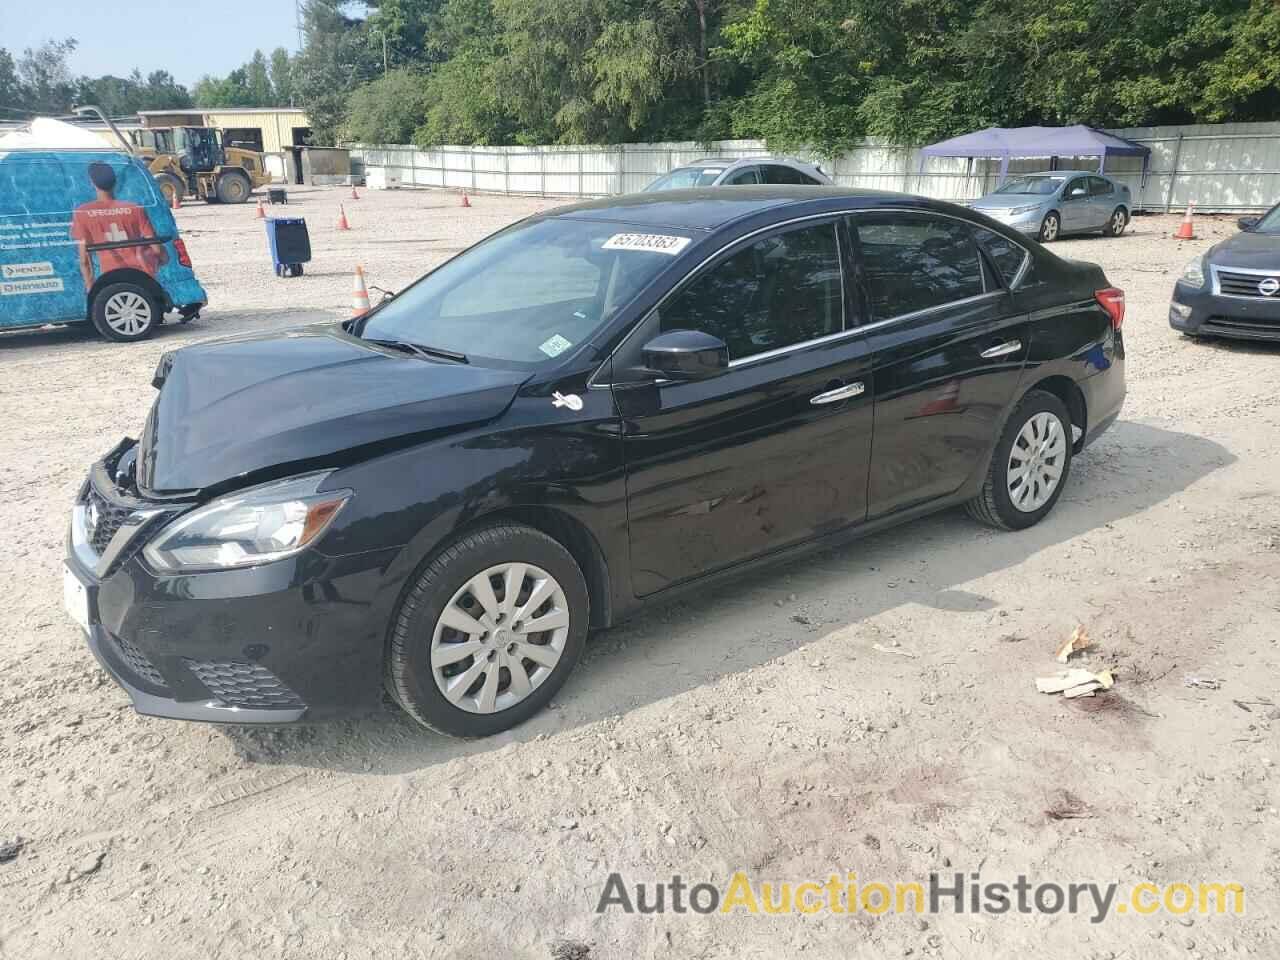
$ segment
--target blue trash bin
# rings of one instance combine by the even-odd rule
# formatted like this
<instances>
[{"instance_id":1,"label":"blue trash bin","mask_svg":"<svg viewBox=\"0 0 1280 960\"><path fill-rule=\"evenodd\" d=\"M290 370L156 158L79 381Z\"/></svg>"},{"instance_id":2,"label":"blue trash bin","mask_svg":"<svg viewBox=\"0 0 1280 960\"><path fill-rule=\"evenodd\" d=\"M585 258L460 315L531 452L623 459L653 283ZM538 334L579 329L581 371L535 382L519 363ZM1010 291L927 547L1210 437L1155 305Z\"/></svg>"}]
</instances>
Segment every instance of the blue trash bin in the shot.
<instances>
[{"instance_id":1,"label":"blue trash bin","mask_svg":"<svg viewBox=\"0 0 1280 960\"><path fill-rule=\"evenodd\" d=\"M289 277L303 275L303 264L311 260L311 252L308 229L304 218L269 218L264 220L275 273L279 277Z\"/></svg>"}]
</instances>

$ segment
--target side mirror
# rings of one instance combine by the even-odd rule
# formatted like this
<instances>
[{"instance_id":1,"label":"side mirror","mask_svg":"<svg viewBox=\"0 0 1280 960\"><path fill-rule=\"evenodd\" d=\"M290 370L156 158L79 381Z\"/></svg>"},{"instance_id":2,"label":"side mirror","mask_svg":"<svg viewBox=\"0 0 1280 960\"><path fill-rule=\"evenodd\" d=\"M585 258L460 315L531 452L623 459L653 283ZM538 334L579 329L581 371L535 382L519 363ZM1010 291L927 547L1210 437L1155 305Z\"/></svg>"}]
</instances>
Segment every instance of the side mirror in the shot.
<instances>
[{"instance_id":1,"label":"side mirror","mask_svg":"<svg viewBox=\"0 0 1280 960\"><path fill-rule=\"evenodd\" d=\"M647 369L659 377L675 381L691 381L704 379L718 375L726 371L729 365L728 346L717 337L699 331L677 330L659 335L647 343L642 349L642 361Z\"/></svg>"},{"instance_id":2,"label":"side mirror","mask_svg":"<svg viewBox=\"0 0 1280 960\"><path fill-rule=\"evenodd\" d=\"M1239 229L1243 231L1250 231L1257 225L1259 217L1240 217L1237 222Z\"/></svg>"}]
</instances>

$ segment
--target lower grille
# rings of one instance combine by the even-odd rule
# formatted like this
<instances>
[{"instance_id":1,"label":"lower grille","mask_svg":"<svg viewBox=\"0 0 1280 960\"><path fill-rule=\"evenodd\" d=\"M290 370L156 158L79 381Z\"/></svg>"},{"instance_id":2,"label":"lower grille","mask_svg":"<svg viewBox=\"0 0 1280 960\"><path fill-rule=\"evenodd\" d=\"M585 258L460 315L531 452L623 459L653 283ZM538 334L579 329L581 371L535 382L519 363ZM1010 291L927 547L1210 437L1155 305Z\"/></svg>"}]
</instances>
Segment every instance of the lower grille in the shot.
<instances>
[{"instance_id":1,"label":"lower grille","mask_svg":"<svg viewBox=\"0 0 1280 960\"><path fill-rule=\"evenodd\" d=\"M186 664L216 699L229 706L261 708L296 708L306 706L299 697L268 669L258 664L240 661L200 661L187 659Z\"/></svg>"},{"instance_id":2,"label":"lower grille","mask_svg":"<svg viewBox=\"0 0 1280 960\"><path fill-rule=\"evenodd\" d=\"M164 688L166 685L163 677L145 655L134 645L126 639L109 634L110 640L122 662L131 672L144 681L154 686Z\"/></svg>"},{"instance_id":3,"label":"lower grille","mask_svg":"<svg viewBox=\"0 0 1280 960\"><path fill-rule=\"evenodd\" d=\"M1239 334L1245 337L1255 337L1263 339L1280 339L1280 317L1274 320L1268 320L1263 317L1250 317L1246 321L1237 316L1211 316L1204 324L1201 329L1203 333Z\"/></svg>"}]
</instances>

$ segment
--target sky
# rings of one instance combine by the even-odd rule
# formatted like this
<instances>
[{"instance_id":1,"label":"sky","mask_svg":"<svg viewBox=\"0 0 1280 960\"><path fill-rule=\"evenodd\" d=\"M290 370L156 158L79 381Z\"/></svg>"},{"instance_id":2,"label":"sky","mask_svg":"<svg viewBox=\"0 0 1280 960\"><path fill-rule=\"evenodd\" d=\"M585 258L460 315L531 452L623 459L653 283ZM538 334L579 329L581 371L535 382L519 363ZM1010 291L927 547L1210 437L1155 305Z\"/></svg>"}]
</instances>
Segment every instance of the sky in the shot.
<instances>
[{"instance_id":1,"label":"sky","mask_svg":"<svg viewBox=\"0 0 1280 960\"><path fill-rule=\"evenodd\" d=\"M49 39L75 38L78 46L69 63L74 74L125 76L136 66L144 73L163 68L188 87L205 74L223 75L247 61L256 47L268 52L279 45L293 52L297 46L294 0L46 0L34 3L21 0L0 0L0 45L16 56L24 47L34 47Z\"/></svg>"}]
</instances>

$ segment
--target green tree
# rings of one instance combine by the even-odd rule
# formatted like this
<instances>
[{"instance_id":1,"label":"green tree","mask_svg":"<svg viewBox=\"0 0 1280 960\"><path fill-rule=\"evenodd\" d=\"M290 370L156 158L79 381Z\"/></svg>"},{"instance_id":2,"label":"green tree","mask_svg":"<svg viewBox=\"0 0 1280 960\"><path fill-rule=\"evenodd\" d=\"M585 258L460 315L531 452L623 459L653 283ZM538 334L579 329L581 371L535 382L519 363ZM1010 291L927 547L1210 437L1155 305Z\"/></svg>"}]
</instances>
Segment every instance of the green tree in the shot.
<instances>
[{"instance_id":1,"label":"green tree","mask_svg":"<svg viewBox=\"0 0 1280 960\"><path fill-rule=\"evenodd\" d=\"M268 61L264 53L260 50L255 50L251 58L244 66L245 74L245 83L252 102L250 105L267 107L275 105L276 99L270 78Z\"/></svg>"},{"instance_id":2,"label":"green tree","mask_svg":"<svg viewBox=\"0 0 1280 960\"><path fill-rule=\"evenodd\" d=\"M306 110L311 125L313 142L320 144L335 143L347 110L347 98L356 87L381 73L381 57L372 53L364 21L346 15L346 5L339 0L307 0L303 10L304 48L296 57L292 74L296 104Z\"/></svg>"},{"instance_id":3,"label":"green tree","mask_svg":"<svg viewBox=\"0 0 1280 960\"><path fill-rule=\"evenodd\" d=\"M293 105L294 93L292 74L293 68L292 60L287 50L283 47L278 47L270 54L270 79L275 98L273 105L281 107Z\"/></svg>"},{"instance_id":4,"label":"green tree","mask_svg":"<svg viewBox=\"0 0 1280 960\"><path fill-rule=\"evenodd\" d=\"M366 143L409 143L426 118L427 112L426 90L422 77L413 71L406 69L397 69L356 89L348 99L346 116L342 129L343 139Z\"/></svg>"},{"instance_id":5,"label":"green tree","mask_svg":"<svg viewBox=\"0 0 1280 960\"><path fill-rule=\"evenodd\" d=\"M16 64L16 73L23 92L21 106L35 114L67 114L74 105L76 85L68 64L68 58L78 45L74 39L68 38L61 41L49 40L38 47L25 49Z\"/></svg>"}]
</instances>

